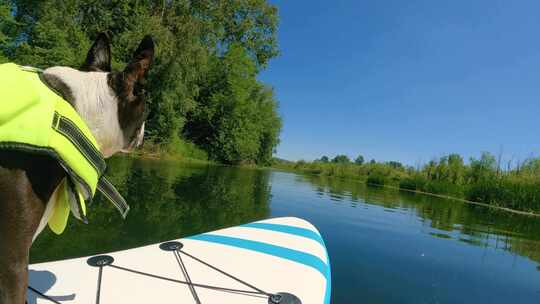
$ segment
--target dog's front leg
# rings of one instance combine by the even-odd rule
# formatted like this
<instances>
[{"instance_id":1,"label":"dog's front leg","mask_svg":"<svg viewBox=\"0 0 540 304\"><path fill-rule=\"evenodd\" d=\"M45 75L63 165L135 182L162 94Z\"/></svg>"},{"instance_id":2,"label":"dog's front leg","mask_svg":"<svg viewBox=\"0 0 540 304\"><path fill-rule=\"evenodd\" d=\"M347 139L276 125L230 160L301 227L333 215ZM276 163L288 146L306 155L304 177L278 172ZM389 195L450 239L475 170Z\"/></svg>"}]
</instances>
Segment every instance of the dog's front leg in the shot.
<instances>
[{"instance_id":1,"label":"dog's front leg","mask_svg":"<svg viewBox=\"0 0 540 304\"><path fill-rule=\"evenodd\" d=\"M0 304L21 304L25 303L27 282L28 282L28 272L27 267L28 261L23 260L16 262L10 260L2 261L2 271L0 271Z\"/></svg>"},{"instance_id":2,"label":"dog's front leg","mask_svg":"<svg viewBox=\"0 0 540 304\"><path fill-rule=\"evenodd\" d=\"M0 304L25 304L26 292L28 284L28 274L29 252L33 238L45 209L43 193L39 193L37 185L31 171L20 168L6 168L0 160Z\"/></svg>"},{"instance_id":3,"label":"dog's front leg","mask_svg":"<svg viewBox=\"0 0 540 304\"><path fill-rule=\"evenodd\" d=\"M28 271L29 253L32 241L45 210L45 206L54 191L65 176L65 172L57 161L49 157L23 153L15 151L2 151L0 153L0 304L25 304L26 292L28 284Z\"/></svg>"}]
</instances>

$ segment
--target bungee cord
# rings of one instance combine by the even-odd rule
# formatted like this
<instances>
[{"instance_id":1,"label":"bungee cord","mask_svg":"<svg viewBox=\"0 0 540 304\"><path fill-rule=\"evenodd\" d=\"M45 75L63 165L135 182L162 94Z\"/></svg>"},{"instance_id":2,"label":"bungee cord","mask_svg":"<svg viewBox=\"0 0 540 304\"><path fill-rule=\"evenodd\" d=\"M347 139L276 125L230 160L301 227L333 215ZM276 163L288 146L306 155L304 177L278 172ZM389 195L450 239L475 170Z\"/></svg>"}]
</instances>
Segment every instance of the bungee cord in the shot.
<instances>
[{"instance_id":1,"label":"bungee cord","mask_svg":"<svg viewBox=\"0 0 540 304\"><path fill-rule=\"evenodd\" d=\"M28 289L41 297L50 301L56 304L63 304L50 297L37 290L31 286L28 286Z\"/></svg>"},{"instance_id":2,"label":"bungee cord","mask_svg":"<svg viewBox=\"0 0 540 304\"><path fill-rule=\"evenodd\" d=\"M176 249L173 253L185 278L189 284L189 288L196 303L197 304L201 304L201 302L193 285L190 277L188 273L187 268L184 264L180 255Z\"/></svg>"},{"instance_id":3,"label":"bungee cord","mask_svg":"<svg viewBox=\"0 0 540 304\"><path fill-rule=\"evenodd\" d=\"M190 254L182 249L183 245L179 242L174 241L160 244L162 250L172 252L185 279L181 280L141 271L131 268L124 267L114 264L114 259L110 256L106 255L94 256L86 261L91 266L99 268L96 296L95 304L100 304L101 296L101 284L104 273L104 268L108 268L127 272L138 275L166 281L188 286L196 304L202 304L195 287L200 288L223 292L238 294L246 296L259 297L267 298L270 303L280 303L282 298L282 294L275 294L269 293L237 277ZM247 287L252 290L231 288L192 282L181 255L182 254L205 266L230 278ZM28 289L45 299L56 304L61 304L61 303L28 285Z\"/></svg>"}]
</instances>

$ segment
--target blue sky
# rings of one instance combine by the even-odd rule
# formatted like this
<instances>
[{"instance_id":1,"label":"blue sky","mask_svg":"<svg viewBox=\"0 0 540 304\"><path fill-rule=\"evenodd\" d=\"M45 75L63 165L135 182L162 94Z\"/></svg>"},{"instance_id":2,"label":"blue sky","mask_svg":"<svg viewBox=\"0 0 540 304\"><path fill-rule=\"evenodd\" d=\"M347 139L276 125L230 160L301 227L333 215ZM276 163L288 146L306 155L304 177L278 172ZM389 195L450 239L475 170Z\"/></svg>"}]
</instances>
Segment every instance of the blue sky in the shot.
<instances>
[{"instance_id":1,"label":"blue sky","mask_svg":"<svg viewBox=\"0 0 540 304\"><path fill-rule=\"evenodd\" d=\"M284 124L277 156L293 160L304 159L311 160L324 155L333 156L341 152L353 157L359 154L382 161L396 160L412 165L452 152L460 153L466 157L478 156L482 150L497 153L502 150L505 158L523 159L540 153L539 117L540 111L540 1L380 1L289 1L272 1L278 6L280 15L279 42L281 53L260 76L261 81L274 86Z\"/></svg>"}]
</instances>

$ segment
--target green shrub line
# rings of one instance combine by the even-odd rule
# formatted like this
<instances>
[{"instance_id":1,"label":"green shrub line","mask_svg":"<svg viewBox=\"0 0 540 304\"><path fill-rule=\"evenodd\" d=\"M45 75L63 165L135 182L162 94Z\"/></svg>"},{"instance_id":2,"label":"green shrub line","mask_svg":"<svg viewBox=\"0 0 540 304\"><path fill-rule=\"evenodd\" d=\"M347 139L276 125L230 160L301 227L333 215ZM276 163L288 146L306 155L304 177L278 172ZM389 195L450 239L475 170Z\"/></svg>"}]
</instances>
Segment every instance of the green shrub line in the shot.
<instances>
[{"instance_id":1,"label":"green shrub line","mask_svg":"<svg viewBox=\"0 0 540 304\"><path fill-rule=\"evenodd\" d=\"M358 157L354 163L340 155L332 160L326 157L311 162L303 161L291 162L275 158L273 167L285 170L338 178L358 180L367 184L395 188L406 191L421 193L459 200L464 202L493 207L504 210L522 214L540 214L540 158L532 158L514 165L508 164L506 171L501 169L500 162L491 154L484 151L478 159L472 157L467 164L459 154L450 154L416 168L405 166L398 162L377 162L373 160L367 163L363 163L363 157Z\"/></svg>"}]
</instances>

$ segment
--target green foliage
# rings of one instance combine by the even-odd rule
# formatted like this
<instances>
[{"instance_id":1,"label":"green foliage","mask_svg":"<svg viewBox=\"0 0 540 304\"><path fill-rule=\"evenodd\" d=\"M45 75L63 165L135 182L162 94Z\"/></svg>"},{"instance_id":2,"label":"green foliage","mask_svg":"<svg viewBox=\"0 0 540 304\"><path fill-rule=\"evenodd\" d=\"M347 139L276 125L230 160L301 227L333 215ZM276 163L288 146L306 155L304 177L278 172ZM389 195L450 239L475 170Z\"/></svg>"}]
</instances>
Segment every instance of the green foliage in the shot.
<instances>
[{"instance_id":1,"label":"green foliage","mask_svg":"<svg viewBox=\"0 0 540 304\"><path fill-rule=\"evenodd\" d=\"M274 165L283 169L290 168L294 170L317 175L360 180L372 185L382 185L395 186L405 190L419 191L456 197L474 201L526 211L540 212L540 158L528 159L517 167L504 171L500 169L495 156L484 151L479 159L471 158L469 164L465 164L462 157L457 154L451 154L430 161L421 168L416 169L404 166L398 162L377 163L373 161L362 164L325 163L321 161L296 163L293 168L289 163L278 162Z\"/></svg>"},{"instance_id":2,"label":"green foliage","mask_svg":"<svg viewBox=\"0 0 540 304\"><path fill-rule=\"evenodd\" d=\"M257 162L255 163L269 164L275 147L278 143L278 137L281 126L281 120L277 114L277 105L273 98L273 91L258 83L256 79L256 65L247 52L240 44L232 44L222 58L215 58L212 63L212 67L205 82L210 84L207 90L203 91L198 98L199 104L203 105L195 110L187 127L186 135L209 151L213 158L226 163Z\"/></svg>"},{"instance_id":3,"label":"green foliage","mask_svg":"<svg viewBox=\"0 0 540 304\"><path fill-rule=\"evenodd\" d=\"M113 67L122 68L131 57L133 50L144 35L151 34L157 43L157 54L148 78L146 88L151 115L147 124L147 139L163 147L174 147L186 137L206 150L210 158L229 163L269 163L279 139L281 123L272 89L266 87L256 79L257 74L278 54L276 33L278 21L277 9L263 0L217 1L146 1L46 0L40 1L14 0L0 2L0 61L10 61L44 68L55 65L80 66L91 43L98 32L108 32L112 38Z\"/></svg>"},{"instance_id":4,"label":"green foliage","mask_svg":"<svg viewBox=\"0 0 540 304\"><path fill-rule=\"evenodd\" d=\"M167 154L174 156L180 156L184 158L187 158L201 160L208 160L208 154L203 150L194 144L190 142L177 137L167 144L164 147Z\"/></svg>"},{"instance_id":5,"label":"green foliage","mask_svg":"<svg viewBox=\"0 0 540 304\"><path fill-rule=\"evenodd\" d=\"M8 62L8 50L14 41L17 24L14 17L12 13L13 9L12 3L9 1L0 1L0 63Z\"/></svg>"},{"instance_id":6,"label":"green foliage","mask_svg":"<svg viewBox=\"0 0 540 304\"><path fill-rule=\"evenodd\" d=\"M350 160L348 156L344 155L338 155L332 159L333 164L334 163L341 164L345 164L350 163Z\"/></svg>"},{"instance_id":7,"label":"green foliage","mask_svg":"<svg viewBox=\"0 0 540 304\"><path fill-rule=\"evenodd\" d=\"M427 182L426 178L422 175L420 174L414 173L410 176L407 176L403 178L399 181L399 188L402 189L410 190L415 191L422 191L426 189L425 186Z\"/></svg>"},{"instance_id":8,"label":"green foliage","mask_svg":"<svg viewBox=\"0 0 540 304\"><path fill-rule=\"evenodd\" d=\"M490 204L496 203L496 198L500 197L502 193L498 183L496 180L483 179L472 184L468 190L466 194L467 198L474 201L478 201Z\"/></svg>"},{"instance_id":9,"label":"green foliage","mask_svg":"<svg viewBox=\"0 0 540 304\"><path fill-rule=\"evenodd\" d=\"M370 173L367 178L367 183L373 185L377 185L382 186L386 184L386 177L382 172L378 171L373 171L375 172Z\"/></svg>"},{"instance_id":10,"label":"green foliage","mask_svg":"<svg viewBox=\"0 0 540 304\"><path fill-rule=\"evenodd\" d=\"M386 163L389 164L387 165L394 169L402 169L404 168L402 164L400 162L394 161L390 161Z\"/></svg>"},{"instance_id":11,"label":"green foliage","mask_svg":"<svg viewBox=\"0 0 540 304\"><path fill-rule=\"evenodd\" d=\"M519 168L520 173L523 174L532 176L536 176L540 175L540 158L532 158L534 159L529 159L524 162Z\"/></svg>"},{"instance_id":12,"label":"green foliage","mask_svg":"<svg viewBox=\"0 0 540 304\"><path fill-rule=\"evenodd\" d=\"M487 152L482 152L481 158L477 160L473 158L470 159L470 169L468 173L468 178L470 181L475 183L494 179L497 168L495 157L491 154Z\"/></svg>"},{"instance_id":13,"label":"green foliage","mask_svg":"<svg viewBox=\"0 0 540 304\"><path fill-rule=\"evenodd\" d=\"M364 162L364 157L361 155L359 155L355 160L355 164L360 165L362 165Z\"/></svg>"},{"instance_id":14,"label":"green foliage","mask_svg":"<svg viewBox=\"0 0 540 304\"><path fill-rule=\"evenodd\" d=\"M465 168L463 159L460 155L456 154L450 154L447 159L448 165L449 175L448 177L453 184L461 184L463 181L464 176L465 172Z\"/></svg>"}]
</instances>

